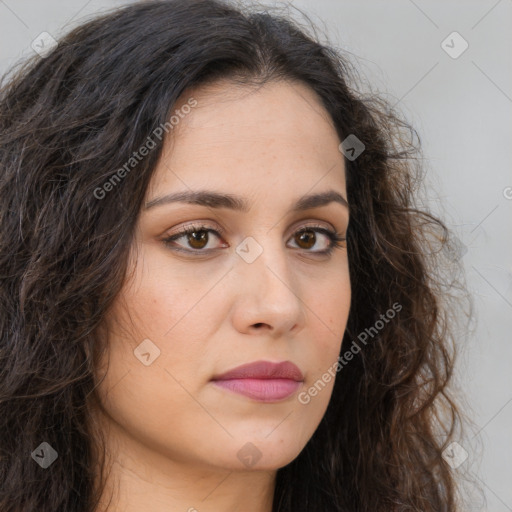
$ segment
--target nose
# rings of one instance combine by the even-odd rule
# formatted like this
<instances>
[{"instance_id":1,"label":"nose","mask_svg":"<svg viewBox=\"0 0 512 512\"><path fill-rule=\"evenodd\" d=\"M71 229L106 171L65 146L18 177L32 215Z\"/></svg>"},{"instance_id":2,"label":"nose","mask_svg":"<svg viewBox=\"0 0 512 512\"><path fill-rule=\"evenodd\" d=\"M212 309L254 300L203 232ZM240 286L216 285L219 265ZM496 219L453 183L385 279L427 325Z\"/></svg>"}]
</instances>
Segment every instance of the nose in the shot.
<instances>
[{"instance_id":1,"label":"nose","mask_svg":"<svg viewBox=\"0 0 512 512\"><path fill-rule=\"evenodd\" d=\"M290 265L290 257L286 248L281 245L280 241L267 241L271 238L267 236L265 244L261 244L262 252L252 261L237 254L233 277L238 285L237 290L234 294L235 300L232 321L239 332L246 333L253 333L260 330L263 334L277 338L284 336L291 331L295 334L303 328L305 319L304 304L300 296L299 280ZM249 250L260 250L254 241Z\"/></svg>"}]
</instances>

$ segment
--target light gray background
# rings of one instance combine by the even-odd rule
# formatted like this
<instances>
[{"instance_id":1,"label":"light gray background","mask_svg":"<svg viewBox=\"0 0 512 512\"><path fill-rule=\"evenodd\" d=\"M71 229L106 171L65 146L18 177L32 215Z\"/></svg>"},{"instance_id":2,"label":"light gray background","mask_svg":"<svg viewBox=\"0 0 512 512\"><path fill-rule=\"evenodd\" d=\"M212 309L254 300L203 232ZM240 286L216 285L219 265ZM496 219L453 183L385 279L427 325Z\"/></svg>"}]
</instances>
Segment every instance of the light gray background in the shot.
<instances>
[{"instance_id":1,"label":"light gray background","mask_svg":"<svg viewBox=\"0 0 512 512\"><path fill-rule=\"evenodd\" d=\"M334 44L356 54L359 66L372 84L403 111L419 132L428 163L432 210L441 213L467 249L463 257L469 287L474 299L476 327L466 344L457 366L459 383L467 394L472 416L478 427L475 435L461 443L470 454L464 466L476 473L485 492L486 504L475 503L473 509L494 512L512 511L512 346L510 333L512 329L512 192L512 178L512 0L451 1L401 0L392 1L314 0L296 0L291 3L309 14L328 35ZM31 43L41 32L47 31L56 38L83 20L125 2L101 0L0 0L0 73L21 58L32 54ZM469 43L469 48L455 60L441 48L441 42L455 30Z\"/></svg>"}]
</instances>

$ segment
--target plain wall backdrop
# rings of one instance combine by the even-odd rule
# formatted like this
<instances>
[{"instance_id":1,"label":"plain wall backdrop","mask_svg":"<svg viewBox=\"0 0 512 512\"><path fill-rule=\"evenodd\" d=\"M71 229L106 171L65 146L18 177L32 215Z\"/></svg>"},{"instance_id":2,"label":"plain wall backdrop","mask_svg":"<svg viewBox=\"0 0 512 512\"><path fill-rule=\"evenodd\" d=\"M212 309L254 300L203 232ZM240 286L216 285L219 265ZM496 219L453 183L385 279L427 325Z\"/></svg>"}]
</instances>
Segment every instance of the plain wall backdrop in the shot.
<instances>
[{"instance_id":1,"label":"plain wall backdrop","mask_svg":"<svg viewBox=\"0 0 512 512\"><path fill-rule=\"evenodd\" d=\"M321 30L327 33L331 44L355 54L357 66L378 91L401 110L419 133L428 170L427 179L432 192L429 207L443 216L449 227L454 229L462 245L460 253L465 269L467 282L474 301L475 327L468 339L461 340L462 354L457 363L457 376L473 410L471 414L478 427L476 435L460 443L469 455L464 465L476 473L485 494L486 503L476 501L471 509L495 512L512 511L512 364L512 94L512 0L449 1L405 0L382 1L328 0L295 0L290 3L308 14ZM43 31L57 38L79 23L96 14L127 3L113 0L0 0L0 74L24 57L33 54L32 44Z\"/></svg>"}]
</instances>

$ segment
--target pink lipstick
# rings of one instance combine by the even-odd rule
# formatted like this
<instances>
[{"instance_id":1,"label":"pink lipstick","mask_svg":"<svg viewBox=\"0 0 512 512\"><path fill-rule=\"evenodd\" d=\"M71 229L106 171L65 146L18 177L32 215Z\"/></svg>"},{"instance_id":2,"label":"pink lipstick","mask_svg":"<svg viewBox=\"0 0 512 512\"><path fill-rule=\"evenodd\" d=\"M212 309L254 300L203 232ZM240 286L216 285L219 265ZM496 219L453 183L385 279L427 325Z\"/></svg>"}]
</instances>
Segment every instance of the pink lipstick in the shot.
<instances>
[{"instance_id":1,"label":"pink lipstick","mask_svg":"<svg viewBox=\"0 0 512 512\"><path fill-rule=\"evenodd\" d=\"M216 385L236 393L241 394L258 401L265 402L274 402L286 399L295 393L302 385L304 377L299 368L294 364L288 361L279 363L275 363L264 361L258 361L237 367L223 374L213 377L212 380Z\"/></svg>"}]
</instances>

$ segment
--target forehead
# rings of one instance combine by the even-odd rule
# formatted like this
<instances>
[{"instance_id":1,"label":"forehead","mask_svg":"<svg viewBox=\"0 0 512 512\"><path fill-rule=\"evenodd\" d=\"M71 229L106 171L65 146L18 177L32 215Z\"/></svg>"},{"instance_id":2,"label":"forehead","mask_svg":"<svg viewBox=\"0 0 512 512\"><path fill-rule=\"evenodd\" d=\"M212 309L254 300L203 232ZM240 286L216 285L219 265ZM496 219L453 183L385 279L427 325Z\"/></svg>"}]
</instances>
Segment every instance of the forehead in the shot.
<instances>
[{"instance_id":1,"label":"forehead","mask_svg":"<svg viewBox=\"0 0 512 512\"><path fill-rule=\"evenodd\" d=\"M230 188L234 191L243 186L255 192L270 189L289 190L295 195L305 193L321 179L321 187L337 185L340 191L345 191L344 159L338 148L340 141L330 117L315 92L302 83L284 81L270 82L262 86L242 86L224 81L185 92L172 110L179 111L191 99L195 100L195 106L181 113L180 118L165 140L162 154L150 185L151 191L181 188Z\"/></svg>"}]
</instances>

